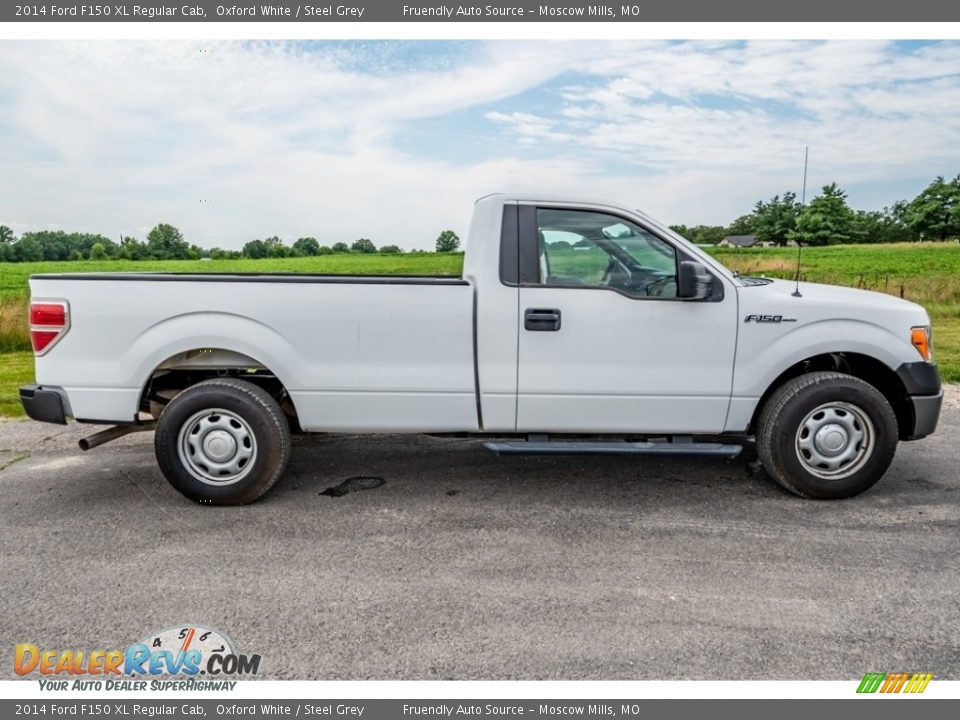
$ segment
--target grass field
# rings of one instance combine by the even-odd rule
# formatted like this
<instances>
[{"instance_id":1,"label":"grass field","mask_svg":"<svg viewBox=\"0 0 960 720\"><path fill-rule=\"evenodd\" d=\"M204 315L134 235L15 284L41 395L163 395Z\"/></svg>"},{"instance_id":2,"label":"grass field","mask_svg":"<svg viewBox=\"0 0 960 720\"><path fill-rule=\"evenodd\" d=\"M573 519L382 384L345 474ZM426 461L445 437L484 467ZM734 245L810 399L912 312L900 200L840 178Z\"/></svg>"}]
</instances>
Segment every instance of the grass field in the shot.
<instances>
[{"instance_id":1,"label":"grass field","mask_svg":"<svg viewBox=\"0 0 960 720\"><path fill-rule=\"evenodd\" d=\"M121 271L228 272L295 272L304 273L460 275L463 254L422 253L401 255L351 254L260 260L174 261L135 262L111 261L0 263L0 415L21 415L16 387L32 380L33 369L26 323L27 278L34 273ZM916 244L835 246L803 249L802 279L885 292L924 304L933 319L935 352L944 380L960 382L960 244ZM796 249L735 249L717 248L709 251L727 266L744 274L792 278L796 267Z\"/></svg>"},{"instance_id":2,"label":"grass field","mask_svg":"<svg viewBox=\"0 0 960 720\"><path fill-rule=\"evenodd\" d=\"M960 245L953 243L904 243L885 245L856 245L803 248L801 278L807 281L841 285L888 293L922 304L932 318L935 356L943 379L949 382L960 382ZM745 274L793 279L796 269L796 249L782 248L735 249L717 248L710 252L726 266Z\"/></svg>"}]
</instances>

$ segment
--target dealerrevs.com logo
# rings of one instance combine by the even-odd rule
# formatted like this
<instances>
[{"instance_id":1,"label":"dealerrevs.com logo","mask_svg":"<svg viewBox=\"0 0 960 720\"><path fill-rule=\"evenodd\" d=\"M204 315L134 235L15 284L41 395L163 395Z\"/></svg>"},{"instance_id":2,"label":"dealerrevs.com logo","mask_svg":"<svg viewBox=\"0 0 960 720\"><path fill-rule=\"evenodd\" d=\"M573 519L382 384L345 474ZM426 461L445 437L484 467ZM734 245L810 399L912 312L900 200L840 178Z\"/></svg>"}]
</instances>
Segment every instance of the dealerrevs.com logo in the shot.
<instances>
[{"instance_id":1,"label":"dealerrevs.com logo","mask_svg":"<svg viewBox=\"0 0 960 720\"><path fill-rule=\"evenodd\" d=\"M232 690L237 681L226 678L257 675L262 657L258 654L242 654L235 651L232 641L224 634L214 629L196 625L184 625L167 628L152 634L122 650L42 649L35 644L23 643L16 645L14 655L14 671L21 676L38 675L43 690L139 690L152 689L191 690Z\"/></svg>"}]
</instances>

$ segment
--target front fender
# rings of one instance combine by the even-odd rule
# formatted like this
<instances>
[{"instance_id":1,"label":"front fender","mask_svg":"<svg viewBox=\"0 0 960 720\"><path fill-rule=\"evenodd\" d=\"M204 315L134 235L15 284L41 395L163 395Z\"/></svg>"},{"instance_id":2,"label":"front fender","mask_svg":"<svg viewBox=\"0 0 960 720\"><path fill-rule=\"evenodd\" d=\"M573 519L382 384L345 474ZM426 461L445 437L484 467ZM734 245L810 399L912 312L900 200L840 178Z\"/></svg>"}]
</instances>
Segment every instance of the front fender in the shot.
<instances>
[{"instance_id":1,"label":"front fender","mask_svg":"<svg viewBox=\"0 0 960 720\"><path fill-rule=\"evenodd\" d=\"M907 337L900 337L889 329L867 321L848 319L828 319L792 327L781 324L765 324L745 325L741 328L734 370L733 397L759 398L782 373L795 364L816 355L841 352L862 354L878 360L894 371L903 362L915 359L917 354Z\"/></svg>"}]
</instances>

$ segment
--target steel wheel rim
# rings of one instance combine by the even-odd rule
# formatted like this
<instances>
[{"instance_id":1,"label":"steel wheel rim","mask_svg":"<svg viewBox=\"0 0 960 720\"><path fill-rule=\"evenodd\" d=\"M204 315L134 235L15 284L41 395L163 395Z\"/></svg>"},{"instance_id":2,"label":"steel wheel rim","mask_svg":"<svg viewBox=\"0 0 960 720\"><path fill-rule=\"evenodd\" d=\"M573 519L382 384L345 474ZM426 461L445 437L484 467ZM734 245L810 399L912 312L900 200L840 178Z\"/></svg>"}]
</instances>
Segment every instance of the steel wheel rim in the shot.
<instances>
[{"instance_id":1,"label":"steel wheel rim","mask_svg":"<svg viewBox=\"0 0 960 720\"><path fill-rule=\"evenodd\" d=\"M796 436L796 454L805 470L820 478L834 480L848 477L862 468L872 455L875 445L875 429L869 417L861 408L849 403L836 401L820 405L808 414L800 424Z\"/></svg>"},{"instance_id":2,"label":"steel wheel rim","mask_svg":"<svg viewBox=\"0 0 960 720\"><path fill-rule=\"evenodd\" d=\"M206 484L218 486L229 485L240 481L251 471L257 455L256 439L250 426L246 420L234 412L220 408L203 409L194 414L182 425L178 438L178 452L182 464L194 478Z\"/></svg>"}]
</instances>

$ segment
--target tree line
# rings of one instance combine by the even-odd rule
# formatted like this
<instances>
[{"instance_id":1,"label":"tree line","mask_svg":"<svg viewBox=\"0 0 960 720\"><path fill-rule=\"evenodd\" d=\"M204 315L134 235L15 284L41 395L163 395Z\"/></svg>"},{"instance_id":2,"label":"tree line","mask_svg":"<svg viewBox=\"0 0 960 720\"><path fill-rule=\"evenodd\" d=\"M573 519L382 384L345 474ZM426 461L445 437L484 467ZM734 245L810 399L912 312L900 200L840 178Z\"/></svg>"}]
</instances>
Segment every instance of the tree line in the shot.
<instances>
[{"instance_id":1,"label":"tree line","mask_svg":"<svg viewBox=\"0 0 960 720\"><path fill-rule=\"evenodd\" d=\"M950 180L938 177L911 201L901 200L879 211L855 211L847 204L847 194L835 183L823 186L820 193L804 206L791 191L764 201L758 201L750 214L739 217L727 226L671 226L673 230L694 242L714 245L728 235L755 235L758 241L780 246L799 241L805 245L824 245L850 243L887 243L960 238L960 175Z\"/></svg>"},{"instance_id":2,"label":"tree line","mask_svg":"<svg viewBox=\"0 0 960 720\"><path fill-rule=\"evenodd\" d=\"M344 253L371 253L400 254L404 252L399 246L391 244L378 247L368 238L360 238L350 244L339 242L329 246L321 245L314 237L302 237L288 246L277 236L248 241L241 250L205 249L187 242L179 229L169 224L162 223L151 229L144 242L131 237L122 237L118 243L100 234L53 231L26 232L18 238L8 226L0 225L0 262L72 261L77 260L195 260L207 257L212 259L302 257ZM445 230L435 239L436 252L454 252L460 248L460 238L451 230Z\"/></svg>"},{"instance_id":3,"label":"tree line","mask_svg":"<svg viewBox=\"0 0 960 720\"><path fill-rule=\"evenodd\" d=\"M835 183L827 184L808 204L802 205L792 191L756 203L751 213L739 217L727 226L671 226L673 230L696 243L716 244L729 235L755 235L760 242L784 245L797 241L811 246L846 243L883 243L960 238L960 174L952 179L937 178L912 200L901 200L879 211L855 211L847 204L847 194ZM151 230L144 241L122 236L119 243L99 234L46 231L27 232L17 238L9 227L0 224L0 261L13 262L126 259L131 260L150 260L302 257L344 253L403 253L402 249L393 243L378 247L368 238L360 238L351 243L339 242L329 246L320 244L314 237L301 237L288 246L277 236L248 241L241 250L204 249L187 242L178 228L162 222ZM451 230L443 230L435 240L436 252L454 252L460 248L460 238Z\"/></svg>"}]
</instances>

